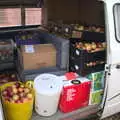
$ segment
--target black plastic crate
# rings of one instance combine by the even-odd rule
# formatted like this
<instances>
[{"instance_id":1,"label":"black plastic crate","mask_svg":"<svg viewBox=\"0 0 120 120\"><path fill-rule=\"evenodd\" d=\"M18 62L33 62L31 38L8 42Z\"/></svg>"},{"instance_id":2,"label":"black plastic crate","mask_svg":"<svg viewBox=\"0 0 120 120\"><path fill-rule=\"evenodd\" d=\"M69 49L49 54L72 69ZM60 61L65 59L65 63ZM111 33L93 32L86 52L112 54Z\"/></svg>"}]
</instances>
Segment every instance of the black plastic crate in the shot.
<instances>
[{"instance_id":1,"label":"black plastic crate","mask_svg":"<svg viewBox=\"0 0 120 120\"><path fill-rule=\"evenodd\" d=\"M79 34L79 36L77 38L89 40L105 40L105 33L94 32L88 31L81 31L83 30L79 31L76 30L77 34ZM71 38L76 38L74 34L74 37L72 34L73 37ZM75 32L75 31L74 30L74 32Z\"/></svg>"},{"instance_id":2,"label":"black plastic crate","mask_svg":"<svg viewBox=\"0 0 120 120\"><path fill-rule=\"evenodd\" d=\"M103 50L93 52L89 52L86 50L76 48L76 47L75 43L72 43L71 41L70 46L70 57L74 57L76 59L80 59L78 58L83 59L85 60L86 59L93 61L91 60L105 60L106 52L107 51Z\"/></svg>"},{"instance_id":3,"label":"black plastic crate","mask_svg":"<svg viewBox=\"0 0 120 120\"><path fill-rule=\"evenodd\" d=\"M82 42L105 42L105 39L95 39L93 38L94 39L90 38L92 39L88 38L90 39L85 38L87 39L75 38L71 38L69 39L71 43Z\"/></svg>"},{"instance_id":4,"label":"black plastic crate","mask_svg":"<svg viewBox=\"0 0 120 120\"><path fill-rule=\"evenodd\" d=\"M84 62L86 62L90 60L92 61L93 60L105 60L106 52L105 50L94 52L87 52L86 50L82 50L77 48L75 48L74 44L70 44L70 57L77 59L84 59Z\"/></svg>"},{"instance_id":5,"label":"black plastic crate","mask_svg":"<svg viewBox=\"0 0 120 120\"><path fill-rule=\"evenodd\" d=\"M74 60L71 60L70 58L70 62L69 65L70 63L69 67L69 71L71 72L75 72L82 76L86 76L86 75L94 72L98 72L104 70L105 63L95 65L89 66L86 65L89 63L84 63L83 60L78 59ZM94 62L96 61L91 61Z\"/></svg>"},{"instance_id":6,"label":"black plastic crate","mask_svg":"<svg viewBox=\"0 0 120 120\"><path fill-rule=\"evenodd\" d=\"M105 33L104 26L100 25L96 25L92 24L94 25L82 24L76 24L78 25L73 25L72 34L72 38L77 38L89 40L94 40L92 39L100 40L104 40L105 38Z\"/></svg>"}]
</instances>

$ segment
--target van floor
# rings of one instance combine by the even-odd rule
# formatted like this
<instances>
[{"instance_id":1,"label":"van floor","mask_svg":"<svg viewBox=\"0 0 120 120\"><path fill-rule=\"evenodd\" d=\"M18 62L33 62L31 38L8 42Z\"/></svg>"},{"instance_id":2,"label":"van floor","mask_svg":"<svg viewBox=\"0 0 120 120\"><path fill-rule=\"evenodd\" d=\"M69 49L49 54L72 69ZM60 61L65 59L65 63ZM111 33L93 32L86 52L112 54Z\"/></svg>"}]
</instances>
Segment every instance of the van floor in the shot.
<instances>
[{"instance_id":1,"label":"van floor","mask_svg":"<svg viewBox=\"0 0 120 120\"><path fill-rule=\"evenodd\" d=\"M63 113L59 111L55 114L49 117L43 117L39 115L35 112L33 113L32 120L79 120L85 118L87 117L85 116L88 116L97 112L98 112L98 105L92 105L90 106L76 110L72 112L68 113Z\"/></svg>"},{"instance_id":2,"label":"van floor","mask_svg":"<svg viewBox=\"0 0 120 120\"><path fill-rule=\"evenodd\" d=\"M96 115L98 114L91 115L87 117L89 118L85 118L81 119L83 118L76 119L78 118L72 119L70 117L68 118L59 118L58 116L58 118L54 116L55 117L51 116L53 117L43 117L45 118L41 117L35 113L34 112L32 119L33 120L100 120L98 116ZM114 115L104 119L102 120L120 120L120 113L118 113ZM57 115L56 114L56 116L57 116Z\"/></svg>"}]
</instances>

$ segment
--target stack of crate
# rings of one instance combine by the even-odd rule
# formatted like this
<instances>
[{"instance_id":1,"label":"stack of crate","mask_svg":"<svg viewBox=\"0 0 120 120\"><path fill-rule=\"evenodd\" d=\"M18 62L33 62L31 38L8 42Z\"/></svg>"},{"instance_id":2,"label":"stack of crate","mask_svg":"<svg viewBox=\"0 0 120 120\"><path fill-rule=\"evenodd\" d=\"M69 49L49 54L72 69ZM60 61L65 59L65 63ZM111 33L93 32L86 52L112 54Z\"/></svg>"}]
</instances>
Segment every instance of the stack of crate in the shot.
<instances>
[{"instance_id":1,"label":"stack of crate","mask_svg":"<svg viewBox=\"0 0 120 120\"><path fill-rule=\"evenodd\" d=\"M14 43L12 39L0 39L0 71L9 69L13 69L14 67Z\"/></svg>"},{"instance_id":2,"label":"stack of crate","mask_svg":"<svg viewBox=\"0 0 120 120\"><path fill-rule=\"evenodd\" d=\"M87 74L100 71L104 69L105 62L106 46L105 37L105 33L100 31L100 26L98 31L95 30L98 29L98 27L94 28L94 30L84 29L87 27L83 26L82 25L82 30L77 30L77 34L79 32L80 35L79 38L74 35L75 36L70 39L70 55L69 62L70 66L69 67L69 71L72 71L77 73L83 76L87 75ZM74 32L75 34L75 29ZM103 28L102 29L103 31Z\"/></svg>"}]
</instances>

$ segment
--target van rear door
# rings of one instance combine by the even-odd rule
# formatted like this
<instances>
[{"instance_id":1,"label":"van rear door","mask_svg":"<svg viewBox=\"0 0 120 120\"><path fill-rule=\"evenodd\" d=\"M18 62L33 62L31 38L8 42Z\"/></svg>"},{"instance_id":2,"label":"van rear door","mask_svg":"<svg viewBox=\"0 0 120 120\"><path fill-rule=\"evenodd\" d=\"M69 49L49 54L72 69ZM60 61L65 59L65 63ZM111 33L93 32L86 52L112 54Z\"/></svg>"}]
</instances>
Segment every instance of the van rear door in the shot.
<instances>
[{"instance_id":1,"label":"van rear door","mask_svg":"<svg viewBox=\"0 0 120 120\"><path fill-rule=\"evenodd\" d=\"M105 12L106 28L107 46L107 59L106 70L106 74L105 78L106 78L105 90L104 94L103 105L102 103L104 110L103 108L102 118L104 118L114 114L118 112L120 112L120 0L104 0L105 4Z\"/></svg>"}]
</instances>

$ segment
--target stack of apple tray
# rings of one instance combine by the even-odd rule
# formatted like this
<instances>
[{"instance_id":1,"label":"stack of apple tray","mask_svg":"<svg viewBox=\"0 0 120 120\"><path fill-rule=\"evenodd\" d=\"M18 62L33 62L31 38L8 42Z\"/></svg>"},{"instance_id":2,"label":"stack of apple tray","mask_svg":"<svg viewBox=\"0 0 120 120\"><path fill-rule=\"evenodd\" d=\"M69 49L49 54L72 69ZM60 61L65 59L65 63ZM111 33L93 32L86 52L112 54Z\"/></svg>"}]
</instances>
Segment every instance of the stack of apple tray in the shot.
<instances>
[{"instance_id":1,"label":"stack of apple tray","mask_svg":"<svg viewBox=\"0 0 120 120\"><path fill-rule=\"evenodd\" d=\"M77 73L83 76L87 75L88 74L93 72L97 72L103 70L104 70L105 60L106 56L106 47L105 36L104 32L97 31L96 32L94 28L94 31L87 30L83 30L79 31L81 34L80 38L75 38L75 37L70 39L70 50L69 67L69 71L72 71ZM84 26L83 28L85 28Z\"/></svg>"},{"instance_id":2,"label":"stack of apple tray","mask_svg":"<svg viewBox=\"0 0 120 120\"><path fill-rule=\"evenodd\" d=\"M14 64L14 43L12 39L0 39L0 71L7 69L9 69L13 68Z\"/></svg>"}]
</instances>

